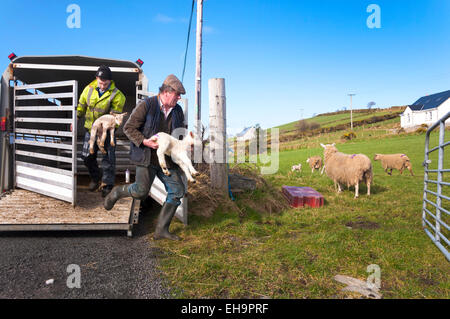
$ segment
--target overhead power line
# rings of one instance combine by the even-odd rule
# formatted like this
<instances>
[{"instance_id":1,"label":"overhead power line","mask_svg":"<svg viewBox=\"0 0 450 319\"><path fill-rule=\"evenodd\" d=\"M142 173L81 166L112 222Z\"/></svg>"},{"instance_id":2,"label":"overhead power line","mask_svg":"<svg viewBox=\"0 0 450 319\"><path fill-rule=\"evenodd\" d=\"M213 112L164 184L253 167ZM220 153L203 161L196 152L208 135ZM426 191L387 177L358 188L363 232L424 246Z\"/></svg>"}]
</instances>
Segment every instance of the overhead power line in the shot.
<instances>
[{"instance_id":1,"label":"overhead power line","mask_svg":"<svg viewBox=\"0 0 450 319\"><path fill-rule=\"evenodd\" d=\"M194 7L195 0L192 0L192 4L190 18L188 30L186 46L185 52L183 69L182 74L182 82L184 81L184 77L186 65L187 55L189 45L189 41L190 37L192 20Z\"/></svg>"}]
</instances>

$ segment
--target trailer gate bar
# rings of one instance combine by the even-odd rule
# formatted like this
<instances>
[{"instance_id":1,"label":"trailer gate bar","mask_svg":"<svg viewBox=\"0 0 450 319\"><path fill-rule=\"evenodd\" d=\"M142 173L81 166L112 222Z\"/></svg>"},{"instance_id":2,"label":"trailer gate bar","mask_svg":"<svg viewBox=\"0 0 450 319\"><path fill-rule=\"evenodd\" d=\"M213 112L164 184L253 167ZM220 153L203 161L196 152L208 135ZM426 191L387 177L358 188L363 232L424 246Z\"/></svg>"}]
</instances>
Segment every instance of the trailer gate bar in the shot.
<instances>
[{"instance_id":1,"label":"trailer gate bar","mask_svg":"<svg viewBox=\"0 0 450 319\"><path fill-rule=\"evenodd\" d=\"M449 225L444 221L443 217L447 216L447 221L450 214L449 210L445 209L443 204L443 200L450 201L450 197L446 196L442 194L443 186L450 186L450 183L442 181L444 173L450 173L450 168L444 168L444 148L450 144L450 142L445 142L445 122L450 116L450 111L427 130L425 144L425 159L423 163L424 168L424 185L423 200L422 223L425 232L450 262L450 255L449 251L450 243L448 236L450 229ZM430 133L439 126L439 145L429 150ZM431 164L430 154L438 150L438 169L429 169L427 165ZM428 183L437 184L437 193L428 189ZM437 173L437 180L431 180L428 173ZM428 193L436 197L436 202L433 202L427 198ZM431 205L435 210L434 214L427 208L427 204Z\"/></svg>"},{"instance_id":2,"label":"trailer gate bar","mask_svg":"<svg viewBox=\"0 0 450 319\"><path fill-rule=\"evenodd\" d=\"M67 201L75 205L77 184L76 179L77 168L76 164L77 128L76 108L78 100L78 81L65 81L31 84L18 85L14 82L14 161L15 173L14 178L15 186L62 200ZM59 162L71 163L69 169L59 169ZM69 152L68 156L59 156L61 149ZM56 88L64 88L65 92L51 93ZM48 99L58 99L59 103ZM33 105L27 105L29 100ZM74 128L70 132L70 125ZM46 129L42 129L44 124Z\"/></svg>"}]
</instances>

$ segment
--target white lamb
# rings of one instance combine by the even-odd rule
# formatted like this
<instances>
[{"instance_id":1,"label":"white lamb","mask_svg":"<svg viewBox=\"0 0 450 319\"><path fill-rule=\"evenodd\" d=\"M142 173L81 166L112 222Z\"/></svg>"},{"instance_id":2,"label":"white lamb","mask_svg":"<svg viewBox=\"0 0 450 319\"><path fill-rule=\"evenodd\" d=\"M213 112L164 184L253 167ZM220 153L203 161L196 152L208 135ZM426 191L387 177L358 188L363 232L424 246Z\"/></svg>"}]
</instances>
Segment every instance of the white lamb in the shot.
<instances>
[{"instance_id":1,"label":"white lamb","mask_svg":"<svg viewBox=\"0 0 450 319\"><path fill-rule=\"evenodd\" d=\"M297 171L301 172L301 163L297 164L299 165L293 165L291 169L292 173L293 171Z\"/></svg>"},{"instance_id":2,"label":"white lamb","mask_svg":"<svg viewBox=\"0 0 450 319\"><path fill-rule=\"evenodd\" d=\"M188 180L189 181L195 183L195 179L191 175L198 175L198 173L192 165L187 152L194 144L194 136L192 132L191 132L184 137L183 140L179 140L168 134L163 132L159 132L150 138L158 143L157 154L159 163L165 175L170 176L170 173L167 167L164 154L170 156L174 163L178 164L185 174Z\"/></svg>"},{"instance_id":3,"label":"white lamb","mask_svg":"<svg viewBox=\"0 0 450 319\"><path fill-rule=\"evenodd\" d=\"M335 187L338 186L338 192L341 192L341 184L348 186L346 187L355 186L355 199L359 196L359 182L365 182L367 186L367 195L370 196L370 185L373 179L372 165L370 160L365 154L355 154L351 155L342 153L337 150L334 143L333 144L321 145L324 149L325 169L326 174L334 181Z\"/></svg>"},{"instance_id":4,"label":"white lamb","mask_svg":"<svg viewBox=\"0 0 450 319\"><path fill-rule=\"evenodd\" d=\"M100 150L104 154L106 154L106 150L104 148L104 143L106 139L108 130L110 133L110 144L113 148L115 145L114 140L114 136L116 124L119 126L122 124L124 116L128 113L127 112L120 114L110 112L112 113L103 115L93 122L90 134L89 146L90 154L94 154L94 146L96 136L97 138L97 144Z\"/></svg>"}]
</instances>

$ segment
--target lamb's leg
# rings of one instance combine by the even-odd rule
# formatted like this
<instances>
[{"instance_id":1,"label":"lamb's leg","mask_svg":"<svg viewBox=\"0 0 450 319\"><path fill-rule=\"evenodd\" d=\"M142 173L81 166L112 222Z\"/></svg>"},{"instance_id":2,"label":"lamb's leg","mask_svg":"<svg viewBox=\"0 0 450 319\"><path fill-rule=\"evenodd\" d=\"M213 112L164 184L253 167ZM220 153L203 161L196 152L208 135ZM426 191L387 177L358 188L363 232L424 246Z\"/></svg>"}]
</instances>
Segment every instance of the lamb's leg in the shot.
<instances>
[{"instance_id":1,"label":"lamb's leg","mask_svg":"<svg viewBox=\"0 0 450 319\"><path fill-rule=\"evenodd\" d=\"M355 186L355 198L358 198L359 196L359 182L357 182Z\"/></svg>"},{"instance_id":2,"label":"lamb's leg","mask_svg":"<svg viewBox=\"0 0 450 319\"><path fill-rule=\"evenodd\" d=\"M113 147L115 147L114 138L115 131L115 127L114 126L109 130L110 134L110 145Z\"/></svg>"},{"instance_id":3,"label":"lamb's leg","mask_svg":"<svg viewBox=\"0 0 450 319\"><path fill-rule=\"evenodd\" d=\"M371 182L370 179L367 179L366 186L367 184L367 195L370 196L370 186Z\"/></svg>"},{"instance_id":4,"label":"lamb's leg","mask_svg":"<svg viewBox=\"0 0 450 319\"><path fill-rule=\"evenodd\" d=\"M323 174L325 167L325 165L324 165L321 171L321 176Z\"/></svg>"},{"instance_id":5,"label":"lamb's leg","mask_svg":"<svg viewBox=\"0 0 450 319\"><path fill-rule=\"evenodd\" d=\"M185 174L188 180L189 181L193 183L195 183L196 182L191 175L189 170L188 166L184 165L186 164L182 162L180 163L179 164L179 165L182 170Z\"/></svg>"},{"instance_id":6,"label":"lamb's leg","mask_svg":"<svg viewBox=\"0 0 450 319\"><path fill-rule=\"evenodd\" d=\"M189 168L190 173L192 176L196 176L199 175L199 172L195 170L195 169L189 160L187 163L188 170Z\"/></svg>"},{"instance_id":7,"label":"lamb's leg","mask_svg":"<svg viewBox=\"0 0 450 319\"><path fill-rule=\"evenodd\" d=\"M92 126L90 134L89 146L89 150L90 154L94 154L94 147L95 139L97 132L97 126Z\"/></svg>"},{"instance_id":8,"label":"lamb's leg","mask_svg":"<svg viewBox=\"0 0 450 319\"><path fill-rule=\"evenodd\" d=\"M409 172L410 170L411 176L414 176L413 172L411 167L408 167Z\"/></svg>"},{"instance_id":9,"label":"lamb's leg","mask_svg":"<svg viewBox=\"0 0 450 319\"><path fill-rule=\"evenodd\" d=\"M99 146L99 148L103 154L106 154L106 150L104 149L104 145L107 135L107 130L105 129L103 129L102 132L100 143L98 146Z\"/></svg>"},{"instance_id":10,"label":"lamb's leg","mask_svg":"<svg viewBox=\"0 0 450 319\"><path fill-rule=\"evenodd\" d=\"M314 168L313 167L311 173L315 172L314 171Z\"/></svg>"},{"instance_id":11,"label":"lamb's leg","mask_svg":"<svg viewBox=\"0 0 450 319\"><path fill-rule=\"evenodd\" d=\"M167 163L166 165L164 150L165 152L165 147L161 147L161 145L158 146L157 152L158 160L161 168L163 172L166 176L170 176L171 174L169 170L167 168Z\"/></svg>"}]
</instances>

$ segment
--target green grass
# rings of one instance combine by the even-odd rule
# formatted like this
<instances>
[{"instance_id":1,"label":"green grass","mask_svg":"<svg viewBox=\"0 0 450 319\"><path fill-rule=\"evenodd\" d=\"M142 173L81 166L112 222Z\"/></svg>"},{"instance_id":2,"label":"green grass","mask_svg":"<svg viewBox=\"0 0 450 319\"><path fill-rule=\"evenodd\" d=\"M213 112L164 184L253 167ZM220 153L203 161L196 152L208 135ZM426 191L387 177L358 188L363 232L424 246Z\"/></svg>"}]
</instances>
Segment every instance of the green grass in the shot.
<instances>
[{"instance_id":1,"label":"green grass","mask_svg":"<svg viewBox=\"0 0 450 319\"><path fill-rule=\"evenodd\" d=\"M322 149L318 146L280 153L280 168L277 174L267 176L267 180L280 188L285 185L313 187L325 196L325 205L321 208L289 209L279 214L262 214L246 207L243 199L237 195L237 203L246 213L241 215L220 209L212 218L191 217L187 227L176 221L170 228L185 239L181 242L161 241L157 243L161 249L161 267L175 288L173 298L343 298L357 295L340 291L343 286L332 279L336 274L346 275L365 280L369 274L365 271L369 264L378 264L381 269L381 292L384 298L450 298L450 265L443 255L425 234L421 225L423 181L424 135L371 135L371 127L360 130L357 140L337 145L338 150L347 153L364 153L372 159L375 153L406 153L411 159L415 176L406 171L401 175L396 170L391 177L384 173L379 162L372 161L374 172L374 180L371 197L366 196L366 186L360 187L360 197L355 200L353 187L337 195L330 179L317 173L312 174L304 161L311 155L322 155ZM304 168L301 173L289 174L290 167L300 162ZM336 141L336 135L320 137L315 143ZM258 191L252 194L255 201L264 201L263 193ZM437 145L437 134L432 134L431 145ZM444 167L450 167L449 156Z\"/></svg>"}]
</instances>

